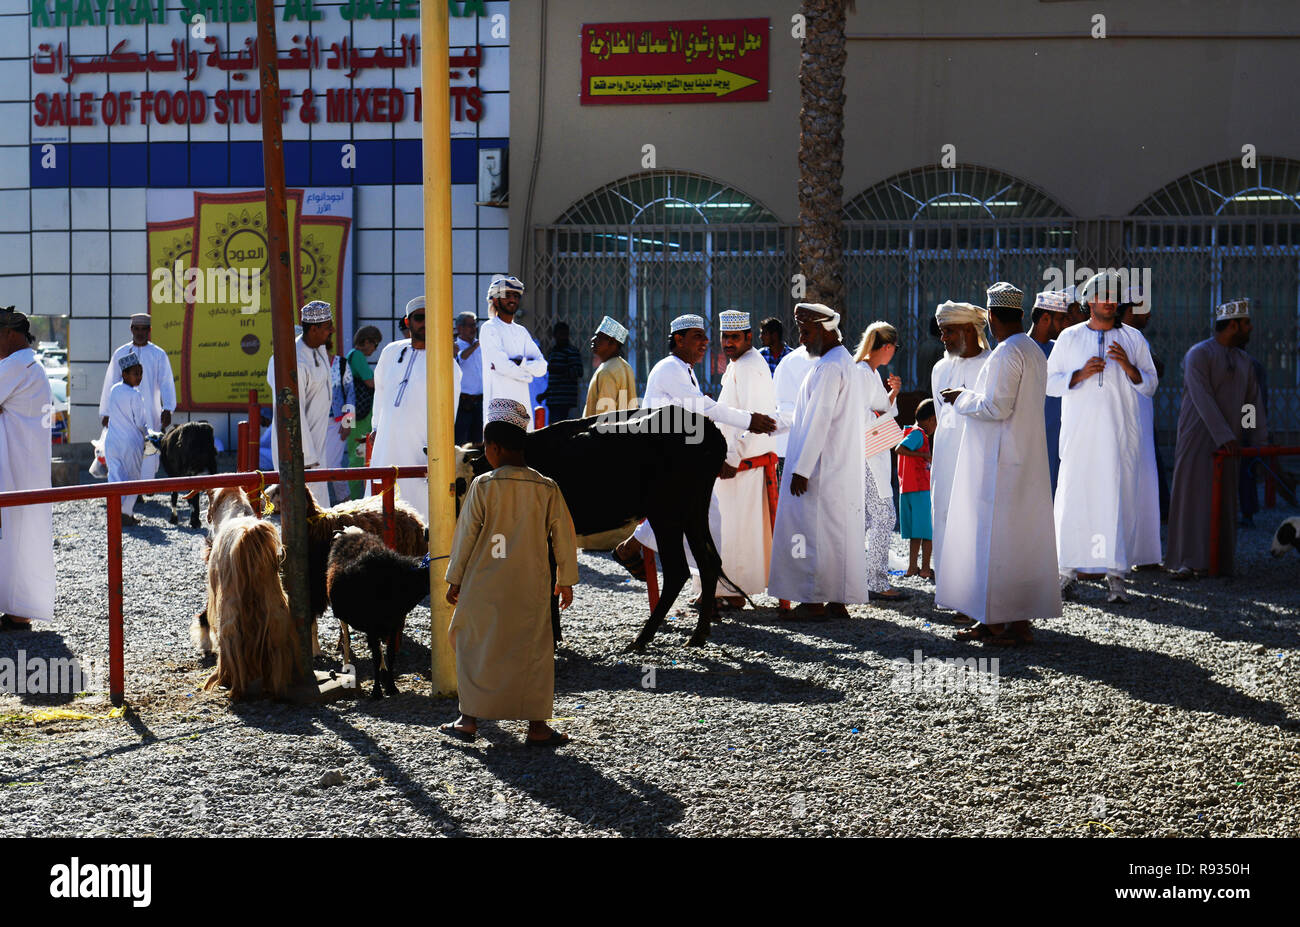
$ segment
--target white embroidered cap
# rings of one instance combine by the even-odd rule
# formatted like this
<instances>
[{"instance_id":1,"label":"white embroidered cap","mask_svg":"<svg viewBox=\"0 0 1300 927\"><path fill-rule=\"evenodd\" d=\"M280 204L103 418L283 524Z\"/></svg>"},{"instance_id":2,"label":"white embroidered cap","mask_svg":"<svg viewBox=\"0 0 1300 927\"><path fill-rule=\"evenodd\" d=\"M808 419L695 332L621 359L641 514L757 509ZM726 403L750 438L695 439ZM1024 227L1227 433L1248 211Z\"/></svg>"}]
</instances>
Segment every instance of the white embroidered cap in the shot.
<instances>
[{"instance_id":1,"label":"white embroidered cap","mask_svg":"<svg viewBox=\"0 0 1300 927\"><path fill-rule=\"evenodd\" d=\"M1250 300L1246 298L1238 298L1224 303L1217 307L1215 314L1215 322L1250 317Z\"/></svg>"},{"instance_id":2,"label":"white embroidered cap","mask_svg":"<svg viewBox=\"0 0 1300 927\"><path fill-rule=\"evenodd\" d=\"M749 312L735 310L727 310L719 313L720 331L744 331L752 329Z\"/></svg>"},{"instance_id":3,"label":"white embroidered cap","mask_svg":"<svg viewBox=\"0 0 1300 927\"><path fill-rule=\"evenodd\" d=\"M684 314L673 319L670 326L670 334L693 328L705 329L705 322L701 316L693 314Z\"/></svg>"},{"instance_id":4,"label":"white embroidered cap","mask_svg":"<svg viewBox=\"0 0 1300 927\"><path fill-rule=\"evenodd\" d=\"M314 324L332 321L333 315L331 305L325 301L313 300L300 309L300 320L302 324Z\"/></svg>"},{"instance_id":5,"label":"white embroidered cap","mask_svg":"<svg viewBox=\"0 0 1300 927\"><path fill-rule=\"evenodd\" d=\"M526 431L528 426L529 420L527 409L522 404L515 400L507 398L494 398L490 402L486 411L485 421L489 423L499 421L514 425Z\"/></svg>"},{"instance_id":6,"label":"white embroidered cap","mask_svg":"<svg viewBox=\"0 0 1300 927\"><path fill-rule=\"evenodd\" d=\"M601 322L597 329L597 334L603 334L624 345L627 343L628 331L624 326L612 318L607 315L603 317Z\"/></svg>"}]
</instances>

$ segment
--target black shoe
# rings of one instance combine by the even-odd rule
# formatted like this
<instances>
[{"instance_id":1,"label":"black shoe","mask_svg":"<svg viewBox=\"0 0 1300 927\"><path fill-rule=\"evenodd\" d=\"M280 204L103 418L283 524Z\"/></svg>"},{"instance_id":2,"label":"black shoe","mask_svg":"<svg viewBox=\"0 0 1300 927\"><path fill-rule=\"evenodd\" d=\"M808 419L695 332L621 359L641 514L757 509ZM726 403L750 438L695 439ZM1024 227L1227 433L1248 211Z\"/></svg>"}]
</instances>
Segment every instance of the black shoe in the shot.
<instances>
[{"instance_id":1,"label":"black shoe","mask_svg":"<svg viewBox=\"0 0 1300 927\"><path fill-rule=\"evenodd\" d=\"M896 589L893 594L879 593L873 591L869 591L869 601L875 601L896 602L906 600L910 598L910 594Z\"/></svg>"}]
</instances>

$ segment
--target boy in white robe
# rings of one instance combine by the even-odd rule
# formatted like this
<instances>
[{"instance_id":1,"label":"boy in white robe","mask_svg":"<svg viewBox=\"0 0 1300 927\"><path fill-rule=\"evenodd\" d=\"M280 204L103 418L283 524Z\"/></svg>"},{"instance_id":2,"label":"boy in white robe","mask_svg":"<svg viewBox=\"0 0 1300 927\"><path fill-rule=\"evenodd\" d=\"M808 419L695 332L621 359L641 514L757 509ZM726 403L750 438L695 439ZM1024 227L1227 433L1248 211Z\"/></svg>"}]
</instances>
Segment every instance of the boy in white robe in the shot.
<instances>
[{"instance_id":1,"label":"boy in white robe","mask_svg":"<svg viewBox=\"0 0 1300 927\"><path fill-rule=\"evenodd\" d=\"M176 403L175 383L169 357L166 351L151 341L151 316L147 313L135 313L130 318L131 341L118 347L114 352L107 367L101 393L99 409L102 426L107 427L109 423L109 395L113 386L122 379L120 361L127 353L133 353L139 358L142 368L142 377L139 389L144 399L150 429L154 431L166 431L169 426ZM153 479L156 475L160 460L160 455L148 455L141 466L141 479Z\"/></svg>"},{"instance_id":2,"label":"boy in white robe","mask_svg":"<svg viewBox=\"0 0 1300 927\"><path fill-rule=\"evenodd\" d=\"M782 618L794 621L849 617L845 604L868 602L863 475L865 471L865 395L862 375L840 340L839 314L824 305L800 303L795 313L801 343L816 361L802 383L795 408L774 531L768 594L773 597L802 603Z\"/></svg>"},{"instance_id":3,"label":"boy in white robe","mask_svg":"<svg viewBox=\"0 0 1300 927\"><path fill-rule=\"evenodd\" d=\"M555 747L569 743L569 737L550 728L546 720L554 714L554 642L551 617L551 595L560 596L560 609L568 609L578 579L576 537L568 508L556 482L527 467L523 452L529 415L525 406L512 400L497 398L485 410L485 454L494 470L476 477L468 489L460 512L446 576L448 602L456 607L447 633L456 655L460 717L438 728L443 734L473 740L480 719L530 721L526 741L530 746ZM551 588L548 539L556 562L556 585Z\"/></svg>"},{"instance_id":4,"label":"boy in white robe","mask_svg":"<svg viewBox=\"0 0 1300 927\"><path fill-rule=\"evenodd\" d=\"M143 449L149 426L145 400L139 389L143 374L143 368L137 355L129 352L119 360L122 378L110 389L108 423L105 441L105 454L108 472L107 482L123 482L139 480L144 456ZM132 514L137 495L122 495L120 499L123 525L133 526L138 523Z\"/></svg>"},{"instance_id":5,"label":"boy in white robe","mask_svg":"<svg viewBox=\"0 0 1300 927\"><path fill-rule=\"evenodd\" d=\"M1047 394L1063 397L1060 442L1061 464L1054 503L1060 590L1068 597L1077 571L1106 572L1111 603L1127 602L1124 578L1133 565L1160 562L1159 538L1142 529L1141 518L1159 500L1142 498L1142 465L1148 449L1143 439L1140 397L1155 395L1157 376L1147 343L1138 331L1117 321L1122 297L1122 280L1115 272L1097 274L1078 288L1079 302L1090 310L1091 320L1063 330L1048 360Z\"/></svg>"},{"instance_id":6,"label":"boy in white robe","mask_svg":"<svg viewBox=\"0 0 1300 927\"><path fill-rule=\"evenodd\" d=\"M1023 333L1022 293L1007 283L989 289L990 325L999 343L984 365L972 389L946 389L943 396L966 421L956 464L946 528L947 541L963 554L952 557L937 578L935 605L957 610L980 624L957 634L957 638L1010 645L1031 642L1030 620L1060 616L1061 608L1057 582L1053 518L1050 514L1051 492L1043 402L1048 364L1039 345Z\"/></svg>"},{"instance_id":7,"label":"boy in white robe","mask_svg":"<svg viewBox=\"0 0 1300 927\"><path fill-rule=\"evenodd\" d=\"M49 488L51 484L51 421L54 398L44 369L30 346L34 341L27 316L8 307L0 307L0 492ZM3 576L0 580L0 631L29 631L32 620L52 620L55 598L55 567L52 528L52 505L45 504L0 508L0 562L3 566Z\"/></svg>"}]
</instances>

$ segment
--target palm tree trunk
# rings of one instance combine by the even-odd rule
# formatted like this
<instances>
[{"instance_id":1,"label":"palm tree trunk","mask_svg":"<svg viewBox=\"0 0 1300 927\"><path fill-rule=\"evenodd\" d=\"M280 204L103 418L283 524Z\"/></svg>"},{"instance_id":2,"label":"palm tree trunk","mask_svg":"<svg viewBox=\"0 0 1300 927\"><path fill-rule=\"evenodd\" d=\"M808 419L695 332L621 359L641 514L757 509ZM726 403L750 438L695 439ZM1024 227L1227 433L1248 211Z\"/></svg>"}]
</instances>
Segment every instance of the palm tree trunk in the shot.
<instances>
[{"instance_id":1,"label":"palm tree trunk","mask_svg":"<svg viewBox=\"0 0 1300 927\"><path fill-rule=\"evenodd\" d=\"M802 8L806 21L806 36L803 41L799 77L801 95L798 204L799 212L798 252L801 272L806 277L807 301L821 302L844 312L842 204L843 133L846 0L803 0Z\"/></svg>"}]
</instances>

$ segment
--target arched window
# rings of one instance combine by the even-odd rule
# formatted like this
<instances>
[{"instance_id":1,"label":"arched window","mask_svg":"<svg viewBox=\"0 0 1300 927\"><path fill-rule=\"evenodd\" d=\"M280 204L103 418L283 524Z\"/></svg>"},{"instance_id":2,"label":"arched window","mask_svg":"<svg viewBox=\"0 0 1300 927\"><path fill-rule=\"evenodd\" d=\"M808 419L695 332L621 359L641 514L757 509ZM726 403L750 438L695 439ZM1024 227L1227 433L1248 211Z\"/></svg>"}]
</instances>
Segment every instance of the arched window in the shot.
<instances>
[{"instance_id":1,"label":"arched window","mask_svg":"<svg viewBox=\"0 0 1300 927\"><path fill-rule=\"evenodd\" d=\"M986 167L966 166L957 168L923 167L895 175L863 191L845 204L845 275L848 329L855 334L876 318L898 327L902 349L895 364L908 389L928 391L930 369L944 354L931 328L935 306L948 299L983 304L987 286L1002 279L1024 289L1028 303L1043 286L1045 268L1062 266L1074 246L1076 226L1065 209L1050 196L1028 182Z\"/></svg>"},{"instance_id":2,"label":"arched window","mask_svg":"<svg viewBox=\"0 0 1300 927\"><path fill-rule=\"evenodd\" d=\"M626 177L591 192L564 211L555 224L536 228L539 329L547 330L556 320L569 322L575 345L585 348L586 340L606 313L629 327L627 354L642 388L650 368L666 354L670 321L680 314L693 313L704 317L716 344L715 314L725 309L749 310L755 329L764 316L784 312L789 302L780 297L790 289L784 269L786 234L769 209L744 192L702 175L677 171L653 171ZM725 360L720 352L707 356L697 373L703 389L715 392Z\"/></svg>"},{"instance_id":3,"label":"arched window","mask_svg":"<svg viewBox=\"0 0 1300 927\"><path fill-rule=\"evenodd\" d=\"M1136 206L1126 224L1125 246L1132 266L1151 269L1154 308L1148 330L1150 340L1164 355L1165 373L1157 400L1157 413L1177 417L1182 391L1181 359L1190 346L1212 335L1213 308L1228 299L1244 295L1252 300L1253 333L1246 350L1264 366L1268 383L1268 419L1274 435L1292 444L1300 429L1300 372L1297 368L1297 320L1300 316L1300 161L1261 156L1249 169L1238 158L1198 169L1159 189Z\"/></svg>"},{"instance_id":4,"label":"arched window","mask_svg":"<svg viewBox=\"0 0 1300 927\"><path fill-rule=\"evenodd\" d=\"M924 167L896 175L857 195L844 205L844 218L854 220L896 221L936 220L940 221L1060 217L1066 217L1066 211L1046 194L1029 183L991 169L973 166L956 168Z\"/></svg>"}]
</instances>

